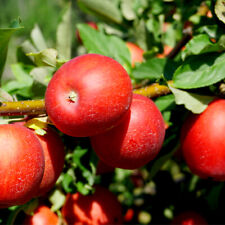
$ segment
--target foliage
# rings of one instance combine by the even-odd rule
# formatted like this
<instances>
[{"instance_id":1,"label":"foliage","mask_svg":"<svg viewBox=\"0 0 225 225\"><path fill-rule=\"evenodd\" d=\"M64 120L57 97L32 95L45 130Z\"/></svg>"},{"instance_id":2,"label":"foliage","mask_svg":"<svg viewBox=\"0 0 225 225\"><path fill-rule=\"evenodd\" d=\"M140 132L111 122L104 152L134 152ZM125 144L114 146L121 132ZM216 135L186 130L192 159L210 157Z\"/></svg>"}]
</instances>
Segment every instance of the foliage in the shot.
<instances>
[{"instance_id":1,"label":"foliage","mask_svg":"<svg viewBox=\"0 0 225 225\"><path fill-rule=\"evenodd\" d=\"M193 0L189 1L179 0L149 0L98 0L94 1L80 0L75 3L61 1L60 7L61 13L46 15L46 11L41 11L40 17L45 17L45 21L57 21L51 34L51 39L48 33L47 39L43 33L44 23L35 23L29 35L25 32L23 37L16 46L14 63L7 61L7 50L10 38L22 33L26 26L18 18L10 27L0 29L0 74L1 80L0 101L35 99L44 98L45 91L49 81L57 69L64 63L73 57L86 53L99 53L113 58L122 64L129 74L132 80L134 88L155 83L165 84L170 88L171 94L164 96L160 96L153 99L160 110L168 126L164 143L159 155L151 162L139 169L133 171L116 168L112 173L101 174L97 173L98 158L92 150L89 138L73 138L60 133L66 147L66 159L64 169L54 188L43 201L60 214L60 209L64 203L66 194L80 192L85 195L94 191L93 184L101 184L106 186L117 195L123 207L124 215L130 207L136 211L130 224L169 224L174 216L179 212L190 209L200 212L210 224L220 224L225 223L225 217L223 212L225 207L223 199L225 192L223 182L217 182L210 179L203 180L192 174L183 159L179 149L180 145L180 129L187 115L191 112L198 114L205 110L210 101L217 97L224 98L225 65L224 6L224 1ZM11 223L13 215L18 223L23 219L25 206L17 206L0 210L0 224ZM135 43L145 50L143 63L137 63L135 67L131 67L131 55L126 45L127 41ZM88 19L94 20L100 29L96 30L87 25ZM164 52L165 46L170 46L173 50L162 58L158 56ZM83 43L76 41L75 33L78 29ZM72 15L76 12L86 16L84 21L78 14L78 19ZM11 118L2 116L0 122ZM29 9L34 12L36 8Z\"/></svg>"}]
</instances>

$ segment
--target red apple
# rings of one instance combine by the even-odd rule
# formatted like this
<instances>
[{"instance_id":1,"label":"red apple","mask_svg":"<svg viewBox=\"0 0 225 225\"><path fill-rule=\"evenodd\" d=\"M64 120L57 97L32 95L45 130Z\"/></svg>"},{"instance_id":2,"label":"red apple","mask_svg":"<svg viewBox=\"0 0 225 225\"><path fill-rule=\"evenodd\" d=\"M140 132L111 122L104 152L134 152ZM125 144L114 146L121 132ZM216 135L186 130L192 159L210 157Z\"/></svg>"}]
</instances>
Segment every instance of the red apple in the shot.
<instances>
[{"instance_id":1,"label":"red apple","mask_svg":"<svg viewBox=\"0 0 225 225\"><path fill-rule=\"evenodd\" d=\"M225 99L216 99L210 103L204 112L200 114L192 114L185 122L182 128L181 135L181 145L182 153L185 159L187 164L193 173L203 178L210 177L216 180L225 180L225 127Z\"/></svg>"},{"instance_id":2,"label":"red apple","mask_svg":"<svg viewBox=\"0 0 225 225\"><path fill-rule=\"evenodd\" d=\"M165 127L163 118L160 112L154 102L148 98L134 93L131 106L129 112L121 123L116 127L104 133L91 137L91 143L94 150L100 159L107 164L112 166L116 168L131 169L135 169L143 166L150 161L156 157L162 146L165 134Z\"/></svg>"},{"instance_id":3,"label":"red apple","mask_svg":"<svg viewBox=\"0 0 225 225\"><path fill-rule=\"evenodd\" d=\"M31 216L27 216L24 221L23 224L24 225L58 225L59 223L59 219L57 215L50 210L50 208L44 205L39 205L35 210L33 215Z\"/></svg>"},{"instance_id":4,"label":"red apple","mask_svg":"<svg viewBox=\"0 0 225 225\"><path fill-rule=\"evenodd\" d=\"M131 42L126 42L126 44L130 52L131 56L131 64L133 68L135 65L135 63L142 63L144 59L143 60L143 56L144 50L135 44Z\"/></svg>"},{"instance_id":5,"label":"red apple","mask_svg":"<svg viewBox=\"0 0 225 225\"><path fill-rule=\"evenodd\" d=\"M171 225L208 225L207 221L198 213L194 211L186 211L181 213L177 215L176 215L172 221Z\"/></svg>"},{"instance_id":6,"label":"red apple","mask_svg":"<svg viewBox=\"0 0 225 225\"><path fill-rule=\"evenodd\" d=\"M96 23L92 21L90 21L86 23L88 25L93 28L93 29L98 30L98 27ZM78 42L82 44L82 40L80 36L80 34L78 30L76 30L76 35Z\"/></svg>"},{"instance_id":7,"label":"red apple","mask_svg":"<svg viewBox=\"0 0 225 225\"><path fill-rule=\"evenodd\" d=\"M45 168L43 177L40 185L37 189L37 196L39 196L43 195L52 189L61 173L63 169L64 165L64 158L65 156L64 145L58 133L51 128L49 127L44 130L46 130L46 134L42 136L40 135L36 135L38 138L41 144L44 151L45 163Z\"/></svg>"},{"instance_id":8,"label":"red apple","mask_svg":"<svg viewBox=\"0 0 225 225\"><path fill-rule=\"evenodd\" d=\"M32 131L25 127L19 125L13 124L5 124L0 126L0 150L1 148L0 158L0 207L6 207L23 204L33 198L36 188L40 185L43 175L45 163L44 162L44 156L42 147L37 137L33 133Z\"/></svg>"},{"instance_id":9,"label":"red apple","mask_svg":"<svg viewBox=\"0 0 225 225\"><path fill-rule=\"evenodd\" d=\"M51 120L60 131L68 135L78 137L92 136L110 129L118 124L128 111L132 98L132 86L129 76L123 67L115 60L109 57L96 54L86 54L72 59L63 65L54 75L47 88L45 98L46 106L46 110Z\"/></svg>"},{"instance_id":10,"label":"red apple","mask_svg":"<svg viewBox=\"0 0 225 225\"><path fill-rule=\"evenodd\" d=\"M115 172L113 171L116 169L106 164L101 160L99 160L97 164L96 173L98 175L109 173Z\"/></svg>"},{"instance_id":11,"label":"red apple","mask_svg":"<svg viewBox=\"0 0 225 225\"><path fill-rule=\"evenodd\" d=\"M94 194L85 196L79 193L72 194L68 194L64 205L62 209L62 214L67 223L71 225L79 225L83 224L88 225L103 225L114 224L112 225L122 224L122 208L115 195L106 188L97 185Z\"/></svg>"}]
</instances>

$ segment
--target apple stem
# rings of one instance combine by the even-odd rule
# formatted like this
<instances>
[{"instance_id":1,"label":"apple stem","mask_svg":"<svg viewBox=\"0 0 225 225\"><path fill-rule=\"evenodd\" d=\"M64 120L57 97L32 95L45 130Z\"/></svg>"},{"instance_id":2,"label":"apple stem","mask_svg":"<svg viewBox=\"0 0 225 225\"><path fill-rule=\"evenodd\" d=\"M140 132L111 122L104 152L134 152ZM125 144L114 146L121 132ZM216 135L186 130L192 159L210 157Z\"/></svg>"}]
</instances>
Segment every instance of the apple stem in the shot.
<instances>
[{"instance_id":1,"label":"apple stem","mask_svg":"<svg viewBox=\"0 0 225 225\"><path fill-rule=\"evenodd\" d=\"M22 101L8 102L4 102L0 103L0 116L14 116L31 115L35 115L46 114L45 103L43 99L41 100L28 100ZM165 85L161 85L157 83L156 83L145 87L136 89L133 90L134 93L146 96L146 97L153 98L170 93L170 92L169 88ZM69 97L72 102L73 101L78 97L73 95Z\"/></svg>"}]
</instances>

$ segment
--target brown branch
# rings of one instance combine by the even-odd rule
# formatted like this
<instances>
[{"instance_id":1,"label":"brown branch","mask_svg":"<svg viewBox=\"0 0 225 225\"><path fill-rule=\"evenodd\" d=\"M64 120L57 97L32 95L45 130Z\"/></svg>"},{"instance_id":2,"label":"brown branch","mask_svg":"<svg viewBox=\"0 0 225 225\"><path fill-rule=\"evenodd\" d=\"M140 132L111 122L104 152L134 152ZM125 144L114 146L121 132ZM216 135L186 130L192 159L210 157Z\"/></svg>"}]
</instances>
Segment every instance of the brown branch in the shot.
<instances>
[{"instance_id":1,"label":"brown branch","mask_svg":"<svg viewBox=\"0 0 225 225\"><path fill-rule=\"evenodd\" d=\"M166 94L170 93L170 89L165 85L161 85L157 83L155 83L144 87L133 90L133 93L143 95L147 97L152 98L158 97L162 95L166 95Z\"/></svg>"},{"instance_id":2,"label":"brown branch","mask_svg":"<svg viewBox=\"0 0 225 225\"><path fill-rule=\"evenodd\" d=\"M44 100L27 100L25 101L5 102L0 103L0 116L14 116L31 115L35 116L36 115L46 114L45 104ZM168 87L164 85L161 85L157 83L138 89L134 89L133 92L134 93L146 96L146 97L153 98L170 93L170 91Z\"/></svg>"},{"instance_id":3,"label":"brown branch","mask_svg":"<svg viewBox=\"0 0 225 225\"><path fill-rule=\"evenodd\" d=\"M46 113L44 100L27 100L25 101L6 102L4 102L0 103L0 116L14 116L31 115L37 115L44 114Z\"/></svg>"}]
</instances>

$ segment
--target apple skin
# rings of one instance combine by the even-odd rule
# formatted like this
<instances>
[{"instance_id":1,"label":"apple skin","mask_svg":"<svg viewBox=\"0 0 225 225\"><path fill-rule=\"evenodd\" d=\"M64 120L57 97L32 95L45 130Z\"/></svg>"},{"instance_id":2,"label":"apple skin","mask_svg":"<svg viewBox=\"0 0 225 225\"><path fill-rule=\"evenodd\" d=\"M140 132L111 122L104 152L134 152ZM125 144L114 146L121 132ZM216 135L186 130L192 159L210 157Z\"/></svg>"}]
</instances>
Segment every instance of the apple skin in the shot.
<instances>
[{"instance_id":1,"label":"apple skin","mask_svg":"<svg viewBox=\"0 0 225 225\"><path fill-rule=\"evenodd\" d=\"M96 184L94 194L85 196L78 192L74 194L67 194L66 201L62 209L62 214L66 222L71 225L79 225L83 224L88 225L103 225L114 224L112 225L122 224L123 217L122 214L122 208L119 202L114 194L107 189Z\"/></svg>"},{"instance_id":2,"label":"apple skin","mask_svg":"<svg viewBox=\"0 0 225 225\"><path fill-rule=\"evenodd\" d=\"M64 145L59 135L56 131L49 127L44 130L46 130L46 134L42 136L40 135L36 135L38 138L42 146L44 152L45 162L45 168L43 177L40 185L38 189L37 190L37 196L42 196L52 189L54 186L63 169L64 165L64 161L65 155Z\"/></svg>"},{"instance_id":3,"label":"apple skin","mask_svg":"<svg viewBox=\"0 0 225 225\"><path fill-rule=\"evenodd\" d=\"M132 67L135 67L135 63L142 63L144 59L143 56L144 50L135 44L131 42L126 42L126 46L127 46L130 52L131 56L131 63Z\"/></svg>"},{"instance_id":4,"label":"apple skin","mask_svg":"<svg viewBox=\"0 0 225 225\"><path fill-rule=\"evenodd\" d=\"M27 128L19 125L13 124L5 124L0 126L0 147L1 151L0 164L0 208L3 208L15 205L19 205L24 204L33 198L35 192L37 188L40 184L43 176L45 164L44 160L44 156L42 147L37 137Z\"/></svg>"},{"instance_id":5,"label":"apple skin","mask_svg":"<svg viewBox=\"0 0 225 225\"><path fill-rule=\"evenodd\" d=\"M35 210L33 215L31 216L27 216L24 221L23 224L24 225L55 225L59 224L59 219L57 215L50 210L50 208L44 205L39 205Z\"/></svg>"},{"instance_id":6,"label":"apple skin","mask_svg":"<svg viewBox=\"0 0 225 225\"><path fill-rule=\"evenodd\" d=\"M143 166L156 157L162 146L165 134L165 127L163 118L159 110L153 101L146 97L134 93L131 106L129 112L122 122L116 127L112 129L107 132L91 137L91 142L93 149L101 160L112 167L126 169L135 169L139 168Z\"/></svg>"},{"instance_id":7,"label":"apple skin","mask_svg":"<svg viewBox=\"0 0 225 225\"><path fill-rule=\"evenodd\" d=\"M48 86L46 91L45 100L46 110L50 119L60 131L70 136L79 137L83 137L92 136L106 131L117 125L127 112L130 106L132 98L132 87L131 80L125 69L116 61L109 57L96 54L86 54L72 59L66 63L55 73Z\"/></svg>"},{"instance_id":8,"label":"apple skin","mask_svg":"<svg viewBox=\"0 0 225 225\"><path fill-rule=\"evenodd\" d=\"M207 221L198 213L194 211L185 211L181 213L177 215L176 215L172 221L171 225L208 225Z\"/></svg>"},{"instance_id":9,"label":"apple skin","mask_svg":"<svg viewBox=\"0 0 225 225\"><path fill-rule=\"evenodd\" d=\"M191 114L186 120L183 125L181 132L181 144L182 154L187 164L192 172L202 178L206 178L210 177L214 179L214 180L223 181L225 180L225 131L225 99L216 99L211 102L203 113L199 114Z\"/></svg>"}]
</instances>

